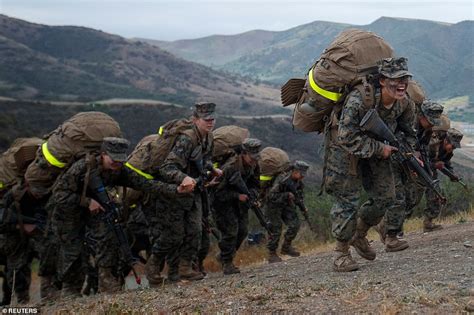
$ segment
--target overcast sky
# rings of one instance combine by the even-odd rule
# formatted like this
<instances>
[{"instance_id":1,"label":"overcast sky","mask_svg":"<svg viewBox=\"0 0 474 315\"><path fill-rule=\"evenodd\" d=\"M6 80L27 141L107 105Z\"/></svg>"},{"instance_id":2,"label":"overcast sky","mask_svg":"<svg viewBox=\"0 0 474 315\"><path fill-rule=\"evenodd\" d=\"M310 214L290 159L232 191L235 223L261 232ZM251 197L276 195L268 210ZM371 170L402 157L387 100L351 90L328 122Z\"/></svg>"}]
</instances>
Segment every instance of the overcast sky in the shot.
<instances>
[{"instance_id":1,"label":"overcast sky","mask_svg":"<svg viewBox=\"0 0 474 315\"><path fill-rule=\"evenodd\" d=\"M165 40L171 40L201 37L216 34L235 34L255 29L276 30L283 30L314 21L320 20L347 23L360 25L369 24L381 16L426 19L452 23L474 19L474 0L434 1L423 0L419 1L401 0L396 1L378 0L354 1L330 1L250 0L189 1L182 0L0 0L0 13L33 22L52 25L76 25L90 27L126 37L140 37Z\"/></svg>"}]
</instances>

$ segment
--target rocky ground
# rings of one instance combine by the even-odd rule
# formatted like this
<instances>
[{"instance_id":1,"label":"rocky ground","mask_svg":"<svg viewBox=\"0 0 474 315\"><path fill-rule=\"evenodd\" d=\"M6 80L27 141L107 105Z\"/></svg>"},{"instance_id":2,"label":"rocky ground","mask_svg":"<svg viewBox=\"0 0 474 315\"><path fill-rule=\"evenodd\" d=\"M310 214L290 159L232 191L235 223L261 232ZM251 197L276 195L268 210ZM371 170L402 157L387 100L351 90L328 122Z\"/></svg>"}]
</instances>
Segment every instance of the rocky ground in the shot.
<instances>
[{"instance_id":1,"label":"rocky ground","mask_svg":"<svg viewBox=\"0 0 474 315\"><path fill-rule=\"evenodd\" d=\"M375 261L366 261L354 254L361 266L360 270L352 273L335 273L331 270L332 252L315 253L296 258L288 259L281 263L269 265L265 264L243 268L241 274L223 277L220 273L212 273L205 279L196 283L182 282L157 288L135 290L115 295L104 296L100 295L54 304L40 309L46 314L64 311L83 313L167 313L171 312L186 313L196 312L203 313L268 313L272 312L317 313L381 313L385 314L406 313L437 313L441 314L465 312L466 305L474 299L474 222L470 222L448 226L443 230L430 233L414 232L405 236L410 243L410 248L400 253L385 253L381 244L376 240L375 245L378 255Z\"/></svg>"}]
</instances>

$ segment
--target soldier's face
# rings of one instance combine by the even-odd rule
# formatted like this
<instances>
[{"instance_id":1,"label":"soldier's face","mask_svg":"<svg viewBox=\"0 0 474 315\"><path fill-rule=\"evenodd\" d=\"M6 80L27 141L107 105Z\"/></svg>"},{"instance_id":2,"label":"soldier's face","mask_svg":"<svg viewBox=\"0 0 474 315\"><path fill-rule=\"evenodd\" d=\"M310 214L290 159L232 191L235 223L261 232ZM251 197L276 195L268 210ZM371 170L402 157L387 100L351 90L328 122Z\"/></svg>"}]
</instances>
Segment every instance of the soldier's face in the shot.
<instances>
[{"instance_id":1,"label":"soldier's face","mask_svg":"<svg viewBox=\"0 0 474 315\"><path fill-rule=\"evenodd\" d=\"M110 156L104 153L102 153L102 165L105 170L109 170L116 171L120 170L123 165L123 163L121 162L114 161Z\"/></svg>"},{"instance_id":2,"label":"soldier's face","mask_svg":"<svg viewBox=\"0 0 474 315\"><path fill-rule=\"evenodd\" d=\"M444 142L444 148L447 153L452 153L454 151L454 147L449 141L445 139Z\"/></svg>"},{"instance_id":3,"label":"soldier's face","mask_svg":"<svg viewBox=\"0 0 474 315\"><path fill-rule=\"evenodd\" d=\"M304 178L304 177L300 171L298 170L293 170L291 175L292 179L296 181L301 180Z\"/></svg>"},{"instance_id":4,"label":"soldier's face","mask_svg":"<svg viewBox=\"0 0 474 315\"><path fill-rule=\"evenodd\" d=\"M431 129L433 126L428 120L425 116L421 116L419 120L420 125L424 128L422 129Z\"/></svg>"},{"instance_id":5,"label":"soldier's face","mask_svg":"<svg viewBox=\"0 0 474 315\"><path fill-rule=\"evenodd\" d=\"M203 134L207 134L213 130L215 125L215 119L208 119L198 118L194 118L194 122L199 131Z\"/></svg>"},{"instance_id":6,"label":"soldier's face","mask_svg":"<svg viewBox=\"0 0 474 315\"><path fill-rule=\"evenodd\" d=\"M403 78L393 79L385 78L380 80L380 83L382 87L382 93L386 92L385 93L392 98L398 100L405 98L406 92L408 85L408 77L401 77Z\"/></svg>"},{"instance_id":7,"label":"soldier's face","mask_svg":"<svg viewBox=\"0 0 474 315\"><path fill-rule=\"evenodd\" d=\"M257 159L254 159L250 154L246 153L245 153L241 155L244 163L249 166L255 166L257 163Z\"/></svg>"}]
</instances>

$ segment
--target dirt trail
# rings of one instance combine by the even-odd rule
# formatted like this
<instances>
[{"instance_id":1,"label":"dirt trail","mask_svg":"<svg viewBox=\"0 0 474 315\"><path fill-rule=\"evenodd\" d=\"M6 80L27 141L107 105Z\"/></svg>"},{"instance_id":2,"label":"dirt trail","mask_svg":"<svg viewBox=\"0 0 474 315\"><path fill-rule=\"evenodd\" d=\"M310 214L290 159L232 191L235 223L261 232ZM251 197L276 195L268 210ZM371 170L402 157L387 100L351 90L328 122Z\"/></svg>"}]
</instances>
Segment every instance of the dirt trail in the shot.
<instances>
[{"instance_id":1,"label":"dirt trail","mask_svg":"<svg viewBox=\"0 0 474 315\"><path fill-rule=\"evenodd\" d=\"M168 285L155 289L137 290L110 296L98 296L78 299L41 309L47 314L61 310L69 310L79 312L131 311L147 313L161 311L167 312L240 313L270 312L321 313L352 313L356 312L387 313L453 313L462 311L470 299L474 299L474 222L450 225L443 230L425 234L418 232L411 233L406 236L411 248L399 253L385 253L380 243L376 241L377 259L372 262L366 261L354 254L361 267L359 271L348 273L335 273L331 271L332 252L327 252L288 259L281 263L243 268L241 274L223 277L220 273L210 274L205 280L195 283L183 283Z\"/></svg>"}]
</instances>

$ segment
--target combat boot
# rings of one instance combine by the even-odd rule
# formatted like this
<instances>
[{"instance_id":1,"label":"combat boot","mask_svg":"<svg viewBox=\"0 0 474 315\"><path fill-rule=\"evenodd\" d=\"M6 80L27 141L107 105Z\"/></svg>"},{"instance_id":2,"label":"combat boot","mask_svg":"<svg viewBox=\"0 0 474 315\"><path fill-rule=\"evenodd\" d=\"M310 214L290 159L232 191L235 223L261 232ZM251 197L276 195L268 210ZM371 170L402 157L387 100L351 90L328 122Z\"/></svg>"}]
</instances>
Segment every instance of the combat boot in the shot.
<instances>
[{"instance_id":1,"label":"combat boot","mask_svg":"<svg viewBox=\"0 0 474 315\"><path fill-rule=\"evenodd\" d=\"M223 262L222 266L223 270L223 274L226 275L236 274L240 273L240 269L235 266L232 261L228 262Z\"/></svg>"},{"instance_id":2,"label":"combat boot","mask_svg":"<svg viewBox=\"0 0 474 315\"><path fill-rule=\"evenodd\" d=\"M374 260L376 257L376 253L369 243L366 237L367 236L367 232L370 226L364 222L361 218L358 218L357 221L356 231L352 238L349 242L350 245L354 247L359 255L364 258L368 260Z\"/></svg>"},{"instance_id":3,"label":"combat boot","mask_svg":"<svg viewBox=\"0 0 474 315\"><path fill-rule=\"evenodd\" d=\"M181 260L181 261L179 265L179 275L181 279L190 280L190 281L201 280L204 278L203 274L194 270L193 270L191 262L186 260Z\"/></svg>"},{"instance_id":4,"label":"combat boot","mask_svg":"<svg viewBox=\"0 0 474 315\"><path fill-rule=\"evenodd\" d=\"M354 271L359 269L359 266L357 262L355 262L351 255L350 250L350 246L348 242L337 241L335 250L337 253L333 262L333 270L337 272L349 272Z\"/></svg>"},{"instance_id":5,"label":"combat boot","mask_svg":"<svg viewBox=\"0 0 474 315\"><path fill-rule=\"evenodd\" d=\"M270 251L269 253L268 262L271 263L277 263L282 261L282 260L278 255L276 252L277 251Z\"/></svg>"},{"instance_id":6,"label":"combat boot","mask_svg":"<svg viewBox=\"0 0 474 315\"><path fill-rule=\"evenodd\" d=\"M43 303L55 301L60 297L60 292L54 283L53 277L49 276L41 276L40 279L40 290L41 302Z\"/></svg>"},{"instance_id":7,"label":"combat boot","mask_svg":"<svg viewBox=\"0 0 474 315\"><path fill-rule=\"evenodd\" d=\"M423 232L431 232L437 230L439 230L443 229L442 225L434 224L430 218L425 218L423 224Z\"/></svg>"},{"instance_id":8,"label":"combat boot","mask_svg":"<svg viewBox=\"0 0 474 315\"><path fill-rule=\"evenodd\" d=\"M385 231L385 223L383 218L376 226L373 226L374 230L378 233L380 240L383 244L385 244L385 240L386 236Z\"/></svg>"},{"instance_id":9,"label":"combat boot","mask_svg":"<svg viewBox=\"0 0 474 315\"><path fill-rule=\"evenodd\" d=\"M408 248L409 246L408 242L402 239L400 239L395 235L397 234L388 234L386 238L385 247L385 251L388 252L395 252L404 250Z\"/></svg>"},{"instance_id":10,"label":"combat boot","mask_svg":"<svg viewBox=\"0 0 474 315\"><path fill-rule=\"evenodd\" d=\"M158 257L157 255L153 254L152 254L147 261L146 265L145 266L145 274L148 281L151 286L156 285L161 285L163 282L163 278L160 273L162 265L164 261L164 257Z\"/></svg>"},{"instance_id":11,"label":"combat boot","mask_svg":"<svg viewBox=\"0 0 474 315\"><path fill-rule=\"evenodd\" d=\"M291 242L289 242L285 241L282 246L281 250L281 254L290 256L295 257L296 257L300 256L300 252L298 252L295 248L291 246Z\"/></svg>"},{"instance_id":12,"label":"combat boot","mask_svg":"<svg viewBox=\"0 0 474 315\"><path fill-rule=\"evenodd\" d=\"M99 293L106 293L110 294L120 292L122 288L122 284L120 280L115 277L112 273L112 269L110 268L105 268L99 267L99 271L98 276Z\"/></svg>"},{"instance_id":13,"label":"combat boot","mask_svg":"<svg viewBox=\"0 0 474 315\"><path fill-rule=\"evenodd\" d=\"M166 281L169 283L173 283L177 282L181 280L179 273L179 271L178 264L174 264L173 262L173 264L168 266L168 272Z\"/></svg>"}]
</instances>

